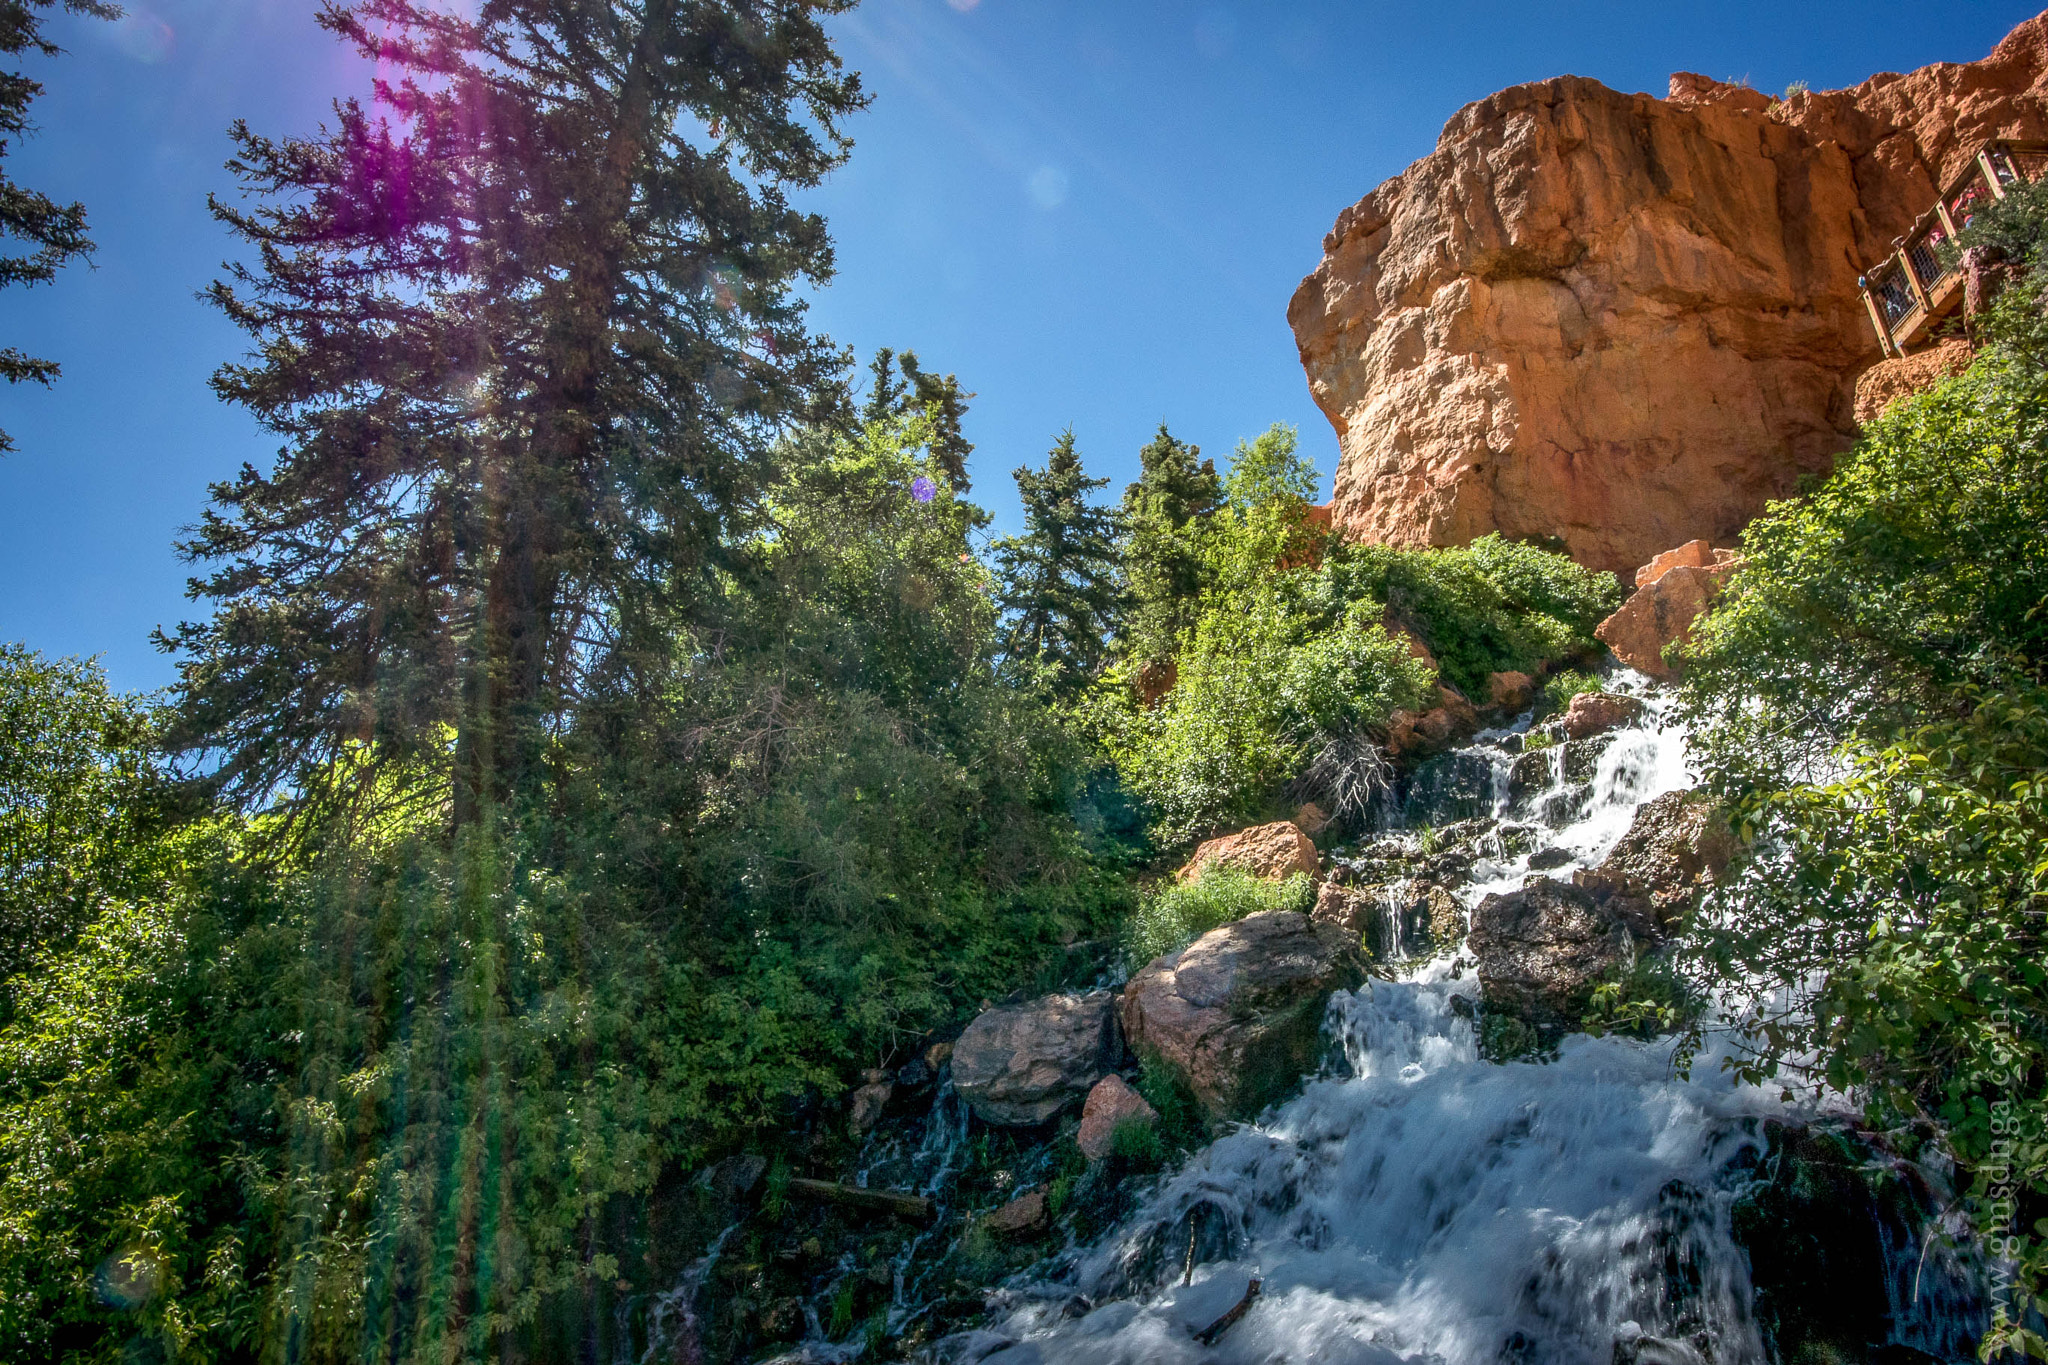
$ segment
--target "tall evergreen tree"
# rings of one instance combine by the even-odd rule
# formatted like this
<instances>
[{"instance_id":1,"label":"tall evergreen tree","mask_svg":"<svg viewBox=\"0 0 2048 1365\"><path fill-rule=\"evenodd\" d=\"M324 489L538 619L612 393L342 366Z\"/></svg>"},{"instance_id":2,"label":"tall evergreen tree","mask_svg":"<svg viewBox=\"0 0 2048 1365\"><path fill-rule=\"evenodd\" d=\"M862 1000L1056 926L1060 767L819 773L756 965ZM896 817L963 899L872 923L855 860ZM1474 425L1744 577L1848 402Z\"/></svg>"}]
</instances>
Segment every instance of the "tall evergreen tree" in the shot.
<instances>
[{"instance_id":1,"label":"tall evergreen tree","mask_svg":"<svg viewBox=\"0 0 2048 1365\"><path fill-rule=\"evenodd\" d=\"M92 252L83 204L60 205L42 193L17 185L0 167L0 233L33 253L0 255L0 286L49 282L63 264ZM30 52L53 57L61 51L42 34L43 13L59 2L66 11L106 19L118 18L122 10L102 0L0 0L0 54L13 59ZM20 71L0 72L0 160L4 160L12 141L32 130L27 109L45 87ZM58 363L8 347L0 349L0 378L13 385L26 381L49 385L61 372ZM0 453L15 448L9 435L0 430Z\"/></svg>"},{"instance_id":2,"label":"tall evergreen tree","mask_svg":"<svg viewBox=\"0 0 2048 1365\"><path fill-rule=\"evenodd\" d=\"M1007 615L1004 650L1011 658L1042 661L1053 668L1063 687L1078 688L1099 673L1123 605L1117 542L1119 515L1114 509L1092 505L1089 495L1109 482L1086 477L1071 428L1060 434L1042 471L1023 466L1014 472L1024 510L1025 535L998 541L996 555L1003 586L1001 601Z\"/></svg>"},{"instance_id":3,"label":"tall evergreen tree","mask_svg":"<svg viewBox=\"0 0 2048 1365\"><path fill-rule=\"evenodd\" d=\"M1141 477L1126 489L1123 500L1123 558L1130 596L1130 611L1123 644L1125 654L1139 661L1165 661L1174 655L1179 634L1195 621L1206 576L1198 539L1205 518L1225 503L1225 489L1212 460L1200 460L1200 448L1175 439L1162 421L1155 438L1140 450Z\"/></svg>"},{"instance_id":4,"label":"tall evergreen tree","mask_svg":"<svg viewBox=\"0 0 2048 1365\"><path fill-rule=\"evenodd\" d=\"M966 492L970 483L965 463L974 446L964 438L962 429L968 401L976 395L963 391L955 374L937 375L923 371L915 352L879 348L870 363L870 389L860 415L866 423L923 414L932 426L927 446L946 474L955 494Z\"/></svg>"},{"instance_id":5,"label":"tall evergreen tree","mask_svg":"<svg viewBox=\"0 0 2048 1365\"><path fill-rule=\"evenodd\" d=\"M183 744L210 753L219 782L244 799L308 781L351 742L385 756L437 756L455 733L457 806L519 786L543 735L593 672L646 646L758 504L775 431L818 410L842 362L805 328L793 281L826 279L833 263L823 221L788 204L787 189L813 185L847 153L839 121L863 103L856 77L843 73L820 21L852 0L589 0L486 0L472 16L421 0L364 0L324 7L319 22L380 64L375 111L349 99L315 138L274 141L237 124L235 170L255 207L215 203L215 213L257 251L211 297L258 342L255 354L215 375L220 396L248 407L284 444L273 468L224 482L184 554L211 569L191 587L216 613L164 642L185 653Z\"/></svg>"}]
</instances>

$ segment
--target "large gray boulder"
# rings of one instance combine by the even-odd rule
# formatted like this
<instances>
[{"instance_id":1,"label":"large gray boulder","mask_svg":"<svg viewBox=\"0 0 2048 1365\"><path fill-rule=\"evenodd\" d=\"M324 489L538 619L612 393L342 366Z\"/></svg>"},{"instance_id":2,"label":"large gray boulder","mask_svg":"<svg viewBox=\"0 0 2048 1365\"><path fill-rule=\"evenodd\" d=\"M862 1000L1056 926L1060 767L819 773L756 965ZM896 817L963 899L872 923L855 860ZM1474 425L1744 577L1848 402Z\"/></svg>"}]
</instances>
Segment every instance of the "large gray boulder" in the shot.
<instances>
[{"instance_id":1,"label":"large gray boulder","mask_svg":"<svg viewBox=\"0 0 2048 1365\"><path fill-rule=\"evenodd\" d=\"M1659 929L1669 929L1688 910L1701 890L1721 877L1736 852L1737 841L1719 804L1705 793L1674 790L1639 806L1628 832L1598 868L1581 874L1576 880L1597 894L1618 893L1650 901Z\"/></svg>"},{"instance_id":2,"label":"large gray boulder","mask_svg":"<svg viewBox=\"0 0 2048 1365\"><path fill-rule=\"evenodd\" d=\"M1291 1089L1315 1064L1321 1052L1320 1031L1328 998L1335 989L1356 987L1365 976L1356 933L1290 910L1255 914L1205 934L1182 951L1153 960L1125 988L1120 1014L1131 1050L1172 1067L1213 1119L1249 1117Z\"/></svg>"},{"instance_id":3,"label":"large gray boulder","mask_svg":"<svg viewBox=\"0 0 2048 1365\"><path fill-rule=\"evenodd\" d=\"M1538 877L1514 893L1489 895L1473 912L1470 940L1486 1006L1547 1029L1576 1029L1590 1002L1593 989L1607 974L1630 961L1658 938L1652 910L1645 900Z\"/></svg>"},{"instance_id":4,"label":"large gray boulder","mask_svg":"<svg viewBox=\"0 0 2048 1365\"><path fill-rule=\"evenodd\" d=\"M1115 1068L1123 1055L1113 995L1106 990L1083 995L1053 994L1024 1004L990 1009L976 1018L955 1044L950 1059L956 1090L974 1113L988 1123L1003 1126L1033 1126L1048 1122L1069 1104L1083 1098L1098 1080Z\"/></svg>"}]
</instances>

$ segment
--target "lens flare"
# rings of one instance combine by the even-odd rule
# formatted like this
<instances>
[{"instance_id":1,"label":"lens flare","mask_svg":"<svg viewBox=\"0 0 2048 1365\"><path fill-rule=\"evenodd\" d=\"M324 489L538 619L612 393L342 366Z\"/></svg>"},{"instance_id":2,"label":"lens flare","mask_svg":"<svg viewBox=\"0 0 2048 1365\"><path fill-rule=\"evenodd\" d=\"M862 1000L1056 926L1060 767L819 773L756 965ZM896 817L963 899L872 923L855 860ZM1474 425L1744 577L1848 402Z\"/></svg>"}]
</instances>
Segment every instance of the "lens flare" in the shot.
<instances>
[{"instance_id":1,"label":"lens flare","mask_svg":"<svg viewBox=\"0 0 2048 1365\"><path fill-rule=\"evenodd\" d=\"M98 1298L108 1307L123 1310L131 1310L140 1307L156 1294L162 1279L161 1265L153 1252L138 1248L118 1253L102 1262L95 1275L95 1286Z\"/></svg>"},{"instance_id":2,"label":"lens flare","mask_svg":"<svg viewBox=\"0 0 2048 1365\"><path fill-rule=\"evenodd\" d=\"M1027 181L1026 188L1033 202L1041 209L1049 210L1059 207L1067 198L1071 180L1066 171L1058 166L1044 165L1033 172Z\"/></svg>"},{"instance_id":3,"label":"lens flare","mask_svg":"<svg viewBox=\"0 0 2048 1365\"><path fill-rule=\"evenodd\" d=\"M913 498L921 504L930 503L934 498L937 490L935 484L930 478L920 475L913 482L911 489Z\"/></svg>"}]
</instances>

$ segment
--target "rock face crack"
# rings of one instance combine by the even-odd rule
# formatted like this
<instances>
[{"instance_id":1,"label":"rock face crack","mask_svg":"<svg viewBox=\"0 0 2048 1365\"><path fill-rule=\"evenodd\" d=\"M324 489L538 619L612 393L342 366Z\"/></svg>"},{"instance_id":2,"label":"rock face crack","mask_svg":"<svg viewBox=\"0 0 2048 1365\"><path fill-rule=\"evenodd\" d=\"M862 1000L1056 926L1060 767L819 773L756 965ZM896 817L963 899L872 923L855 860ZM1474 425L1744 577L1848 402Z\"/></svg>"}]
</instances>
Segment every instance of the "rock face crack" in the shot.
<instances>
[{"instance_id":1,"label":"rock face crack","mask_svg":"<svg viewBox=\"0 0 2048 1365\"><path fill-rule=\"evenodd\" d=\"M1874 77L1857 87L1779 99L1684 72L1672 77L1669 98L1622 94L1578 76L1510 88L1458 111L1430 154L1341 214L1288 311L1313 396L1341 438L1334 519L1355 538L1407 546L1458 544L1495 530L1516 537L1557 535L1580 562L1621 572L1694 537L1728 545L1769 499L1792 494L1802 474L1824 474L1854 437L1853 385L1880 354L1856 284L1860 266L1879 260L1986 138L2048 138L2048 14L2018 26L1984 61Z\"/></svg>"}]
</instances>

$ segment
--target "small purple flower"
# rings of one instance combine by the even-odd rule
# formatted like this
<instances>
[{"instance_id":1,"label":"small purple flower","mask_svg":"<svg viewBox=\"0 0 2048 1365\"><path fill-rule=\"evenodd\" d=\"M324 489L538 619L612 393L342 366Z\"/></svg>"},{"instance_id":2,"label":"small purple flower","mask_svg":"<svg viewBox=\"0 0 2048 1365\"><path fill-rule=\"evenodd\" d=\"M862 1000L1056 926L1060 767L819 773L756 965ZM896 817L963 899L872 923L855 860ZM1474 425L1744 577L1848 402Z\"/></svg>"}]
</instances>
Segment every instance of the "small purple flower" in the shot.
<instances>
[{"instance_id":1,"label":"small purple flower","mask_svg":"<svg viewBox=\"0 0 2048 1365\"><path fill-rule=\"evenodd\" d=\"M914 481L911 487L912 494L915 500L920 503L930 503L935 496L937 489L935 483L928 477L920 475Z\"/></svg>"}]
</instances>

